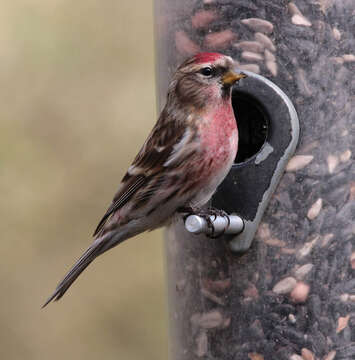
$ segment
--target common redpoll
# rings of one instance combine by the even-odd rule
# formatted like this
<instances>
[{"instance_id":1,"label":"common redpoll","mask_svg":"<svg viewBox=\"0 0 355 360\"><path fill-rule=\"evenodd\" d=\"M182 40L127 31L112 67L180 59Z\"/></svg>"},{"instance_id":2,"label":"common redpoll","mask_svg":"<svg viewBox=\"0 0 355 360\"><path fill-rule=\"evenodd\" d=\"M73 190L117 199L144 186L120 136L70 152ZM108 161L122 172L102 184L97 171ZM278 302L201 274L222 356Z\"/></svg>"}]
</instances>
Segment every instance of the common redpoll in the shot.
<instances>
[{"instance_id":1,"label":"common redpoll","mask_svg":"<svg viewBox=\"0 0 355 360\"><path fill-rule=\"evenodd\" d=\"M54 300L59 300L85 268L98 256L127 239L147 230L151 230L167 224L179 213L179 209L187 208L198 209L207 203L229 171L235 158L238 145L238 136L237 125L231 103L231 86L246 75L235 72L232 58L216 53L200 53L184 62L177 70L169 86L166 104L155 126L125 175L111 204L94 232L95 240L74 265L43 306Z\"/></svg>"}]
</instances>

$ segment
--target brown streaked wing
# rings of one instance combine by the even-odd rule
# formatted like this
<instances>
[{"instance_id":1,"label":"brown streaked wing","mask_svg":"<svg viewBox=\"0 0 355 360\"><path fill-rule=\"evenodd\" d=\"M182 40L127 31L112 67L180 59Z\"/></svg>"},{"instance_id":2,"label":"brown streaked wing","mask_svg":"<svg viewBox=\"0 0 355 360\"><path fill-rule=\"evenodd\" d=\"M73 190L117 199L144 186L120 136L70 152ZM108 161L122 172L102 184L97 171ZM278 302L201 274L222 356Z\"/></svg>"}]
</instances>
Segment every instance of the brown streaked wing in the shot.
<instances>
[{"instance_id":1,"label":"brown streaked wing","mask_svg":"<svg viewBox=\"0 0 355 360\"><path fill-rule=\"evenodd\" d=\"M93 235L94 237L101 231L105 224L108 218L116 211L126 204L129 200L135 193L146 181L146 177L143 175L137 175L128 179L125 187L117 193L112 203L100 221Z\"/></svg>"},{"instance_id":2,"label":"brown streaked wing","mask_svg":"<svg viewBox=\"0 0 355 360\"><path fill-rule=\"evenodd\" d=\"M178 123L173 121L160 124L158 123L154 129L141 150L133 162L133 166L143 169L143 173L147 174L155 173L158 171L162 170L163 165L172 153L174 145L178 143L184 135L186 128L185 124Z\"/></svg>"},{"instance_id":3,"label":"brown streaked wing","mask_svg":"<svg viewBox=\"0 0 355 360\"><path fill-rule=\"evenodd\" d=\"M93 235L94 236L98 235L111 215L125 205L137 191L153 179L156 175L161 176L166 169L163 165L172 152L175 144L180 141L186 128L184 124L173 121L162 123L158 121L147 140L131 165L137 170L132 176L127 172L122 181L120 188L114 197L112 203L100 221Z\"/></svg>"}]
</instances>

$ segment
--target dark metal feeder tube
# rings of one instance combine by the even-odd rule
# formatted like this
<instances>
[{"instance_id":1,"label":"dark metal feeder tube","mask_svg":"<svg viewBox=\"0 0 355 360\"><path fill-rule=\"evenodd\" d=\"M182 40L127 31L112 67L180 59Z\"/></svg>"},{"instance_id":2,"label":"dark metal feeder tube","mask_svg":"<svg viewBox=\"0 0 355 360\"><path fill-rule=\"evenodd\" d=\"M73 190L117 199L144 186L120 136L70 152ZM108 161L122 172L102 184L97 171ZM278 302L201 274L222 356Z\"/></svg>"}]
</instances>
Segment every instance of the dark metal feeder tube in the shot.
<instances>
[{"instance_id":1,"label":"dark metal feeder tube","mask_svg":"<svg viewBox=\"0 0 355 360\"><path fill-rule=\"evenodd\" d=\"M355 358L355 202L354 125L355 54L354 21L355 4L353 0L238 1L208 0L189 1L156 0L157 51L159 102L163 105L166 89L172 72L181 61L199 51L217 51L232 56L237 62L239 68L259 74L269 79L286 93L295 107L299 118L301 131L297 151L288 162L284 173L263 214L250 249L238 254L238 236L227 235L217 240L189 233L182 221L166 231L166 243L171 339L171 360L213 359L224 360L304 360L311 359L334 360L350 360ZM233 101L240 128L241 142L236 164L214 198L212 204L246 219L249 203L238 200L244 194L258 194L260 182L266 172L261 171L254 184L245 182L243 177L251 163L257 172L256 160L269 144L284 141L278 126L286 117L276 115L270 109L269 92L259 91L255 100L249 92L240 92L236 87ZM272 166L267 168L269 172L264 180L270 179ZM264 161L271 161L275 151ZM249 86L245 78L241 87ZM263 115L272 122L263 122ZM243 186L246 190L238 193Z\"/></svg>"}]
</instances>

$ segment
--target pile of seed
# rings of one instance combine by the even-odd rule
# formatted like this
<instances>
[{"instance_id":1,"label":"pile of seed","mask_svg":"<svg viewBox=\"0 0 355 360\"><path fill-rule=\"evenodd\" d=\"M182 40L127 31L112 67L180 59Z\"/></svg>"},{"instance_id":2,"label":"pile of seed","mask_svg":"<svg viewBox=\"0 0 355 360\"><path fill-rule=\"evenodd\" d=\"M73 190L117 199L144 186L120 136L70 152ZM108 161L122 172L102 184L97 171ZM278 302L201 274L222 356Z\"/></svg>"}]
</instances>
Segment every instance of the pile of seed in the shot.
<instances>
[{"instance_id":1,"label":"pile of seed","mask_svg":"<svg viewBox=\"0 0 355 360\"><path fill-rule=\"evenodd\" d=\"M173 359L263 360L333 360L355 359L355 168L353 159L355 116L355 4L353 0L297 0L293 1L241 0L201 0L197 1L182 1L168 33L165 45L170 55L168 65L172 69L183 59L201 50L219 51L232 56L241 67L269 78L285 91L294 103L301 122L301 138L296 154L289 163L285 174L264 216L251 250L240 257L230 253L226 242L187 235L182 225L169 233L167 245L169 280L174 340L172 345Z\"/></svg>"}]
</instances>

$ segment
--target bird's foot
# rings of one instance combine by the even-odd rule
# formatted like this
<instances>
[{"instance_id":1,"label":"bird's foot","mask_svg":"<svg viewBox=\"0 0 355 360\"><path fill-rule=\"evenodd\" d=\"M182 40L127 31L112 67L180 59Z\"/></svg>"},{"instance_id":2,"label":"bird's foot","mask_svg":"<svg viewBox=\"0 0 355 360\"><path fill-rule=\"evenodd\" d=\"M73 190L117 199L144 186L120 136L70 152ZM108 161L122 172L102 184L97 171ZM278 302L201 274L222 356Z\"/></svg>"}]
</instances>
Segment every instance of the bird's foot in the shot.
<instances>
[{"instance_id":1,"label":"bird's foot","mask_svg":"<svg viewBox=\"0 0 355 360\"><path fill-rule=\"evenodd\" d=\"M206 234L207 237L212 238L216 238L221 236L224 235L225 230L221 232L215 233L215 228L213 224L213 223L216 219L219 216L224 217L226 218L228 222L228 226L226 228L230 226L230 220L228 214L223 210L210 207L210 208L203 209L199 209L192 207L183 207L178 210L179 213L185 213L184 218L183 216L184 221L186 220L188 216L193 215L199 216L205 220L209 229L210 229L210 232ZM212 220L211 217L215 217Z\"/></svg>"},{"instance_id":2,"label":"bird's foot","mask_svg":"<svg viewBox=\"0 0 355 360\"><path fill-rule=\"evenodd\" d=\"M230 224L230 220L228 215L224 210L210 207L205 210L204 211L201 215L199 214L195 214L203 217L206 221L208 226L211 230L211 234L206 234L207 237L214 239L223 236L225 232L225 230ZM213 221L215 221L220 215L220 217L224 217L227 219L228 225L223 231L216 234L214 224L213 226ZM211 216L215 217L213 218L215 219L211 220Z\"/></svg>"}]
</instances>

